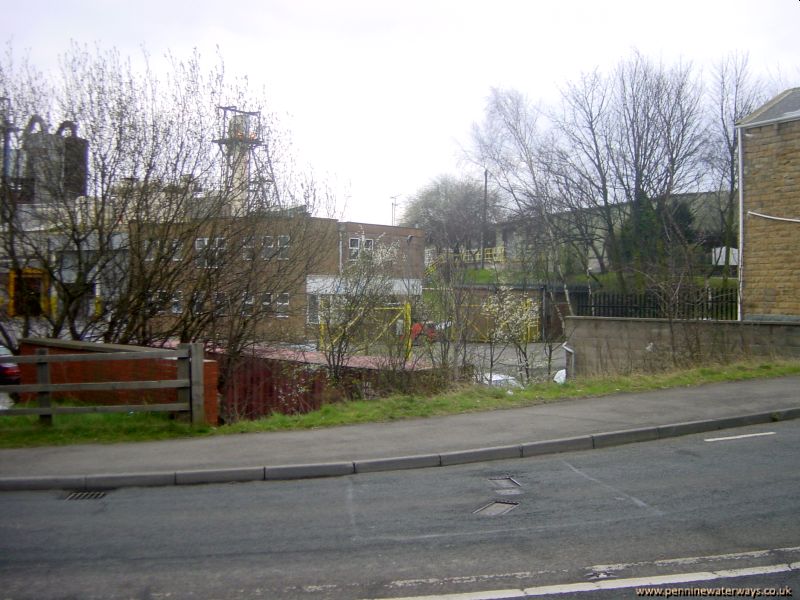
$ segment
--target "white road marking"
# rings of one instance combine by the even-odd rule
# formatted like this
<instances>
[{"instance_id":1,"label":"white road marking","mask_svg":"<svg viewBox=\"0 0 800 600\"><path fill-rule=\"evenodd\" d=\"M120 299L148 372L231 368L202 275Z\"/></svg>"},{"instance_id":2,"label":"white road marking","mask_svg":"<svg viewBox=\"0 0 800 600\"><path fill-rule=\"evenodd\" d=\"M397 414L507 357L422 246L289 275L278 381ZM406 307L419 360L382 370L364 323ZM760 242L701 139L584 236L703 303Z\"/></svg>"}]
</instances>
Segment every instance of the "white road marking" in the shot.
<instances>
[{"instance_id":1,"label":"white road marking","mask_svg":"<svg viewBox=\"0 0 800 600\"><path fill-rule=\"evenodd\" d=\"M352 539L357 540L361 539L357 522L357 520L354 495L355 497L354 487L351 477L348 481L345 497L345 504L348 515L350 526Z\"/></svg>"},{"instance_id":2,"label":"white road marking","mask_svg":"<svg viewBox=\"0 0 800 600\"><path fill-rule=\"evenodd\" d=\"M600 485L608 490L620 495L633 503L637 506L648 510L657 516L663 516L664 513L660 510L649 505L640 499L630 495L610 485L591 476L570 464L570 463L564 460L562 462L574 472L579 475L591 481Z\"/></svg>"},{"instance_id":3,"label":"white road marking","mask_svg":"<svg viewBox=\"0 0 800 600\"><path fill-rule=\"evenodd\" d=\"M596 572L618 571L631 568L652 565L652 566L661 567L675 565L687 565L705 562L727 561L757 558L763 558L775 553L800 553L800 546L790 547L714 555L683 557L650 561L601 565L594 565L587 568L591 571Z\"/></svg>"},{"instance_id":4,"label":"white road marking","mask_svg":"<svg viewBox=\"0 0 800 600\"><path fill-rule=\"evenodd\" d=\"M775 435L775 431L771 432L766 432L740 435L723 437L713 438L708 438L703 441L707 442L712 442L734 440L755 437L767 436L771 435Z\"/></svg>"},{"instance_id":5,"label":"white road marking","mask_svg":"<svg viewBox=\"0 0 800 600\"><path fill-rule=\"evenodd\" d=\"M486 583L498 579L530 579L538 577L555 575L559 573L566 572L566 570L542 570L538 571L523 571L507 573L485 574L466 576L458 576L438 578L427 578L396 580L389 583L386 587L393 588L402 588L417 587L423 585L436 585L441 587L446 585Z\"/></svg>"},{"instance_id":6,"label":"white road marking","mask_svg":"<svg viewBox=\"0 0 800 600\"><path fill-rule=\"evenodd\" d=\"M502 590L495 590L438 595L420 596L400 598L393 598L390 600L495 600L522 599L526 598L525 592L521 589L506 589Z\"/></svg>"},{"instance_id":7,"label":"white road marking","mask_svg":"<svg viewBox=\"0 0 800 600\"><path fill-rule=\"evenodd\" d=\"M674 574L658 576L606 580L534 587L523 589L508 589L438 595L432 595L397 598L391 600L508 600L541 596L608 590L668 585L779 573L800 569L800 563L778 564L747 568Z\"/></svg>"},{"instance_id":8,"label":"white road marking","mask_svg":"<svg viewBox=\"0 0 800 600\"><path fill-rule=\"evenodd\" d=\"M524 590L526 597L534 597L550 594L571 593L575 592L642 587L688 583L692 582L770 574L791 571L792 567L788 564L778 564L759 567L726 570L676 574L659 576L597 581L598 582L570 584L559 586L543 586Z\"/></svg>"}]
</instances>

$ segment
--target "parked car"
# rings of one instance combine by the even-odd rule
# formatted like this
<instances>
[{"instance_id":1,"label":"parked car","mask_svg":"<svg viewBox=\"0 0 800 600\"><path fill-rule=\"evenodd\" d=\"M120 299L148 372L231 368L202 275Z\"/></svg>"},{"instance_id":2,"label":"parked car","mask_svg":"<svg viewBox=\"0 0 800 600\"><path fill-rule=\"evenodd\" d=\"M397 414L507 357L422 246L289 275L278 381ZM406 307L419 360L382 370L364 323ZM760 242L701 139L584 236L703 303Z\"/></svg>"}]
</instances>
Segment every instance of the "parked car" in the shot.
<instances>
[{"instance_id":1,"label":"parked car","mask_svg":"<svg viewBox=\"0 0 800 600\"><path fill-rule=\"evenodd\" d=\"M3 356L12 356L12 353L6 347L0 347L0 385L20 385L21 375L20 369L17 363L3 361Z\"/></svg>"}]
</instances>

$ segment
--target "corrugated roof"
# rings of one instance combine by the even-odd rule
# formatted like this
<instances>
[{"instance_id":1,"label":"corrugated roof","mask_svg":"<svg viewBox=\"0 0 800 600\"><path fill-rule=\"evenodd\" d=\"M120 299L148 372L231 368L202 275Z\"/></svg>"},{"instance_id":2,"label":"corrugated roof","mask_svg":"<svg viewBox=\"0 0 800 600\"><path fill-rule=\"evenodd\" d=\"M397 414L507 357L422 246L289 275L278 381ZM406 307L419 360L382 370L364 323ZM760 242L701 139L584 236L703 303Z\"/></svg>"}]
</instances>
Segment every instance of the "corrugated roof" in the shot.
<instances>
[{"instance_id":1,"label":"corrugated roof","mask_svg":"<svg viewBox=\"0 0 800 600\"><path fill-rule=\"evenodd\" d=\"M738 122L739 127L746 128L787 121L800 120L800 87L786 90Z\"/></svg>"}]
</instances>

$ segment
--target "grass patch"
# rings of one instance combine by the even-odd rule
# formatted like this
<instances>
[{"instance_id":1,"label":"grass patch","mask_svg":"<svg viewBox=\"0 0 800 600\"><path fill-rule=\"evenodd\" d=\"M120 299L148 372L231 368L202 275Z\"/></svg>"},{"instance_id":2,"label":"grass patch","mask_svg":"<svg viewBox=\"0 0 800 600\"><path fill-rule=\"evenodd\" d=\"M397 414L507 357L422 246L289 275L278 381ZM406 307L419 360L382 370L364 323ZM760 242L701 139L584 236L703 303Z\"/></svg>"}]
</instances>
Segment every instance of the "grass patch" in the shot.
<instances>
[{"instance_id":1,"label":"grass patch","mask_svg":"<svg viewBox=\"0 0 800 600\"><path fill-rule=\"evenodd\" d=\"M27 415L6 417L0 417L0 448L93 443L106 443L148 441L171 439L199 435L206 435L211 431L210 427L193 429L189 423L178 419L172 419L165 413L112 413L106 414L94 413L78 415L55 415L51 426L41 425L38 416Z\"/></svg>"},{"instance_id":2,"label":"grass patch","mask_svg":"<svg viewBox=\"0 0 800 600\"><path fill-rule=\"evenodd\" d=\"M372 422L382 422L529 406L573 398L602 396L623 392L635 392L759 378L784 376L800 374L800 361L764 363L738 363L729 365L709 366L674 372L572 380L562 385L550 382L534 384L526 388L509 390L503 388L469 385L435 396L397 395L378 400L360 400L329 404L316 411L300 415L275 414L257 421L246 421L222 426L193 429L189 423L162 413L55 415L53 427L41 426L36 416L0 417L0 447L24 447L48 445L150 441L184 437L307 429Z\"/></svg>"}]
</instances>

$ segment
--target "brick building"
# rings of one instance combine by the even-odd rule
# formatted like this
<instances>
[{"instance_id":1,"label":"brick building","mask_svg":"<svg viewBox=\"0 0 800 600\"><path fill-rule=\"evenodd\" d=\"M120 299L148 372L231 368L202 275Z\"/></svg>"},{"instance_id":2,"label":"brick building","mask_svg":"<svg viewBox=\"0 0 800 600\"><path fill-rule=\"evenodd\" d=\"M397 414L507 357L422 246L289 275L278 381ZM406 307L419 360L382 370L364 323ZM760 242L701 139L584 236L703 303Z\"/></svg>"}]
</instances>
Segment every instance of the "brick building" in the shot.
<instances>
[{"instance_id":1,"label":"brick building","mask_svg":"<svg viewBox=\"0 0 800 600\"><path fill-rule=\"evenodd\" d=\"M159 344L174 339L199 339L211 344L238 341L305 343L319 336L318 309L321 298L335 295L344 268L360 256L391 246L396 257L387 268L393 294L406 300L421 293L425 233L418 229L348 222L313 216L308 206L281 203L276 183L255 170L254 153L261 146L257 114L226 107L221 139L215 140L223 152L222 176L166 172L166 176L123 177L88 191L89 142L77 136L77 124L66 121L53 134L43 119L35 115L18 137L1 114L0 128L9 139L2 149L0 253L0 332L4 341L35 335Z\"/></svg>"},{"instance_id":2,"label":"brick building","mask_svg":"<svg viewBox=\"0 0 800 600\"><path fill-rule=\"evenodd\" d=\"M420 296L424 269L424 233L421 229L349 222L311 216L302 211L286 211L281 214L213 219L197 227L171 234L181 236L173 239L157 223L141 228L145 236L130 247L153 245L161 248L152 261L146 259L138 265L132 263L131 276L137 276L137 268L144 268L143 280L152 282L149 271L162 272L157 286L150 285L150 298L156 330L174 335L187 320L202 320L205 339L223 342L234 334L258 342L281 342L299 344L315 341L319 334L319 298L334 295L344 268L364 253L386 247L393 247L395 259L388 274L394 296L404 299Z\"/></svg>"},{"instance_id":3,"label":"brick building","mask_svg":"<svg viewBox=\"0 0 800 600\"><path fill-rule=\"evenodd\" d=\"M800 88L793 88L783 92L738 123L740 158L740 320L800 321Z\"/></svg>"}]
</instances>

